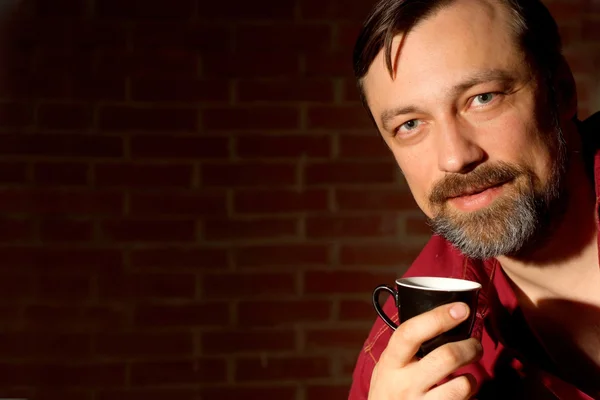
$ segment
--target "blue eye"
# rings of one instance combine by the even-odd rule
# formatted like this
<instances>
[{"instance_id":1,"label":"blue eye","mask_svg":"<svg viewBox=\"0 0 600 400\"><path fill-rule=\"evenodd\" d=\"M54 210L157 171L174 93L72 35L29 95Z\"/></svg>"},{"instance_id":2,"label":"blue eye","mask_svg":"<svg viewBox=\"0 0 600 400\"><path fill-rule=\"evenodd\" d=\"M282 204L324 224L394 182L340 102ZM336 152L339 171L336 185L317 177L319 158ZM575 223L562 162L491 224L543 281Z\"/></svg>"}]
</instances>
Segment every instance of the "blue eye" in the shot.
<instances>
[{"instance_id":1,"label":"blue eye","mask_svg":"<svg viewBox=\"0 0 600 400\"><path fill-rule=\"evenodd\" d=\"M416 120L411 120L406 122L400 126L400 129L404 129L403 128L408 131L414 130L415 129L420 125L420 121Z\"/></svg>"},{"instance_id":2,"label":"blue eye","mask_svg":"<svg viewBox=\"0 0 600 400\"><path fill-rule=\"evenodd\" d=\"M495 97L495 94L493 93L485 93L483 94L482 94L475 96L474 101L476 100L479 104L480 105L484 105L489 103L493 101Z\"/></svg>"}]
</instances>

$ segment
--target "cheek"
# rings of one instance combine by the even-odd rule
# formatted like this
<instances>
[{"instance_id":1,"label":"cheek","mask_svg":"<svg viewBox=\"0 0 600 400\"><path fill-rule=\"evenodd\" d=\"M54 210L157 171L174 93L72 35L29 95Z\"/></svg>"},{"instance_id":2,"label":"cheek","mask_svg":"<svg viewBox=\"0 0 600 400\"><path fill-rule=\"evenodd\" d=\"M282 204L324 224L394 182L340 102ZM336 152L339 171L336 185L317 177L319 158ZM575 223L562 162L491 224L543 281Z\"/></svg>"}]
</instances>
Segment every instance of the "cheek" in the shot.
<instances>
[{"instance_id":1,"label":"cheek","mask_svg":"<svg viewBox=\"0 0 600 400\"><path fill-rule=\"evenodd\" d=\"M423 157L413 157L407 154L401 156L396 152L393 153L399 166L402 171L405 180L418 206L428 216L432 216L429 207L428 197L434 182L434 174L433 167L435 164L432 160L427 160Z\"/></svg>"}]
</instances>

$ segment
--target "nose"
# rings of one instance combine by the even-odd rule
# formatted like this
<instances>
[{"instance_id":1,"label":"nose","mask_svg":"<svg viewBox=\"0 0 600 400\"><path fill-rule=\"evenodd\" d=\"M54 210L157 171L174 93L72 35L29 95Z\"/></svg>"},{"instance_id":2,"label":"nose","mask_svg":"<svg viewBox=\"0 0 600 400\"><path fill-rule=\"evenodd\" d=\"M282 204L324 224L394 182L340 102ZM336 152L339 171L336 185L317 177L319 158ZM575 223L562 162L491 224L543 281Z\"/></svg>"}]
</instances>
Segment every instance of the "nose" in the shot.
<instances>
[{"instance_id":1,"label":"nose","mask_svg":"<svg viewBox=\"0 0 600 400\"><path fill-rule=\"evenodd\" d=\"M441 171L449 173L466 173L472 170L485 160L486 154L484 150L473 140L474 135L470 127L461 124L455 120L445 121L440 127L438 134L438 166Z\"/></svg>"}]
</instances>

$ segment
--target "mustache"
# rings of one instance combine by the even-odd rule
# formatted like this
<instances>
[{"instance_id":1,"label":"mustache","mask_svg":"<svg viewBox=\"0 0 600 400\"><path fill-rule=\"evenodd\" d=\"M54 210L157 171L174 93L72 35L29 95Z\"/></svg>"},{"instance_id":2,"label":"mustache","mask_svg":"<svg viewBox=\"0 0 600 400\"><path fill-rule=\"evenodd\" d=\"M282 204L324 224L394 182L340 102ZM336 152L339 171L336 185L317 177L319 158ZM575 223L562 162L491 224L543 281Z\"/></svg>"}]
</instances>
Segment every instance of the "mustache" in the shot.
<instances>
[{"instance_id":1,"label":"mustache","mask_svg":"<svg viewBox=\"0 0 600 400\"><path fill-rule=\"evenodd\" d=\"M480 166L466 174L451 174L443 178L435 184L430 194L429 199L430 203L434 205L440 205L450 198L476 193L491 187L505 183L514 179L523 173L522 169L516 166L503 162L498 162L493 164L486 164Z\"/></svg>"}]
</instances>

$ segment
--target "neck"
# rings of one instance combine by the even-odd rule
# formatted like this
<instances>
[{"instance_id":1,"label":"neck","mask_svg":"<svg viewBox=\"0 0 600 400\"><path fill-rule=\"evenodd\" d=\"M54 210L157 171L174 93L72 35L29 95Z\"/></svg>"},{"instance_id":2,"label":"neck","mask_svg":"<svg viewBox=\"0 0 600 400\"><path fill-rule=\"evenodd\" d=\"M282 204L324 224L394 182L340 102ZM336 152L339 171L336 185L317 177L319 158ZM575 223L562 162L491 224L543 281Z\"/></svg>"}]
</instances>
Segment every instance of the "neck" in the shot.
<instances>
[{"instance_id":1,"label":"neck","mask_svg":"<svg viewBox=\"0 0 600 400\"><path fill-rule=\"evenodd\" d=\"M594 184L586 172L583 159L573 154L566 178L568 196L563 210L563 214L559 216L551 231L535 249L515 257L499 257L498 259L504 270L514 283L526 291L540 292L546 295L550 293L565 295L565 288L572 288L574 293L582 283L587 281L583 277L592 276L600 278L598 271L598 245L595 208L596 200Z\"/></svg>"}]
</instances>

